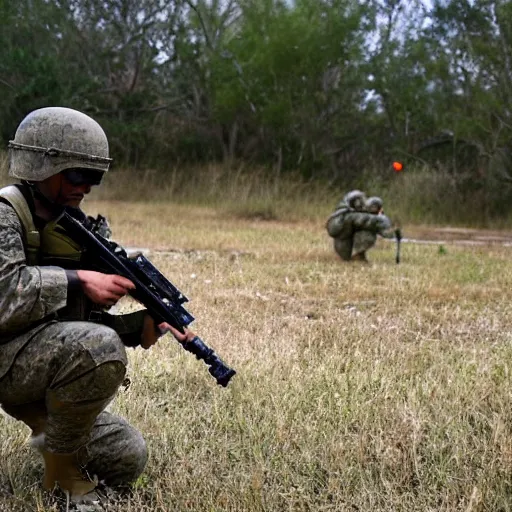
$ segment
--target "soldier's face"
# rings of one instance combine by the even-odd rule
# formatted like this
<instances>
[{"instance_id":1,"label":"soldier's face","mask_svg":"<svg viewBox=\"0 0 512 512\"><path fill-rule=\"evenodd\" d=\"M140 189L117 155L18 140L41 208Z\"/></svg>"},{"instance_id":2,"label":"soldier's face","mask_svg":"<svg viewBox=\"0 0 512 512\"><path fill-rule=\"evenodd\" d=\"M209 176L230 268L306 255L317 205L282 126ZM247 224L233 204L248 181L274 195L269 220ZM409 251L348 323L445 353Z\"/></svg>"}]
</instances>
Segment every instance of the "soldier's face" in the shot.
<instances>
[{"instance_id":1,"label":"soldier's face","mask_svg":"<svg viewBox=\"0 0 512 512\"><path fill-rule=\"evenodd\" d=\"M362 211L364 207L364 201L360 199L358 199L354 201L354 209L357 211Z\"/></svg>"},{"instance_id":2,"label":"soldier's face","mask_svg":"<svg viewBox=\"0 0 512 512\"><path fill-rule=\"evenodd\" d=\"M92 185L87 183L79 184L73 184L67 179L63 173L59 173L46 179L39 183L39 188L45 197L56 204L64 206L78 207L83 199L91 190Z\"/></svg>"}]
</instances>

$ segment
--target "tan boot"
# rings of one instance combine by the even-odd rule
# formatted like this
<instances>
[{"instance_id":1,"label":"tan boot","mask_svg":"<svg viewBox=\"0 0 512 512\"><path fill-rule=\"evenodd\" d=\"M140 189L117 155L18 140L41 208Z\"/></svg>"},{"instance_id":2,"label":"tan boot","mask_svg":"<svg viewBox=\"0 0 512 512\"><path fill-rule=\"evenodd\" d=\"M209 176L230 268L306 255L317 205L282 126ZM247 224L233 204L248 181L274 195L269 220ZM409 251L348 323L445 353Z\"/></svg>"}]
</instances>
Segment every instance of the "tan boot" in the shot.
<instances>
[{"instance_id":1,"label":"tan boot","mask_svg":"<svg viewBox=\"0 0 512 512\"><path fill-rule=\"evenodd\" d=\"M50 452L46 450L41 450L45 465L45 470L43 482L43 487L48 490L53 490L56 484L72 498L77 498L85 495L93 490L97 484L97 479L92 481L84 476L79 468L76 453L68 454Z\"/></svg>"}]
</instances>

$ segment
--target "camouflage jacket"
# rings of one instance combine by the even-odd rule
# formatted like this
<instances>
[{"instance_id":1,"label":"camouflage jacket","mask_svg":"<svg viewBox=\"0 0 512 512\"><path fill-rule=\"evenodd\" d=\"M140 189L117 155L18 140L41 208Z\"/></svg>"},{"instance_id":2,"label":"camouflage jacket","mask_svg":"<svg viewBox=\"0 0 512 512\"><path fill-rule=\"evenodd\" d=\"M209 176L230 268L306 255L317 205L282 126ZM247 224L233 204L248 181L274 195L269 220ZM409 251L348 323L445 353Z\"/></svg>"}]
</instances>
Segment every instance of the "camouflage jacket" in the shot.
<instances>
[{"instance_id":1,"label":"camouflage jacket","mask_svg":"<svg viewBox=\"0 0 512 512\"><path fill-rule=\"evenodd\" d=\"M332 238L345 239L350 238L358 231L368 231L372 233L378 234L386 238L392 238L394 235L391 222L389 218L382 214L374 214L355 210L349 207L346 203L342 201L337 205L336 210L329 216L326 226L328 233Z\"/></svg>"},{"instance_id":2,"label":"camouflage jacket","mask_svg":"<svg viewBox=\"0 0 512 512\"><path fill-rule=\"evenodd\" d=\"M76 320L89 318L68 317L67 313L71 302L77 299L84 300L85 296L81 290L73 292L74 298L69 290L68 279L65 269L55 266L28 266L26 262L23 228L17 214L10 205L0 202L0 379L7 372L17 354L33 336L51 322L70 319ZM119 333L127 345L134 345L133 340L140 340L144 311L134 314L117 316L105 314L100 323L109 325Z\"/></svg>"},{"instance_id":3,"label":"camouflage jacket","mask_svg":"<svg viewBox=\"0 0 512 512\"><path fill-rule=\"evenodd\" d=\"M344 224L345 218L349 213L353 213L356 211L349 207L347 203L343 199L336 207L333 213L329 217L326 223L326 228L328 232L329 236L335 238L341 235L344 230Z\"/></svg>"}]
</instances>

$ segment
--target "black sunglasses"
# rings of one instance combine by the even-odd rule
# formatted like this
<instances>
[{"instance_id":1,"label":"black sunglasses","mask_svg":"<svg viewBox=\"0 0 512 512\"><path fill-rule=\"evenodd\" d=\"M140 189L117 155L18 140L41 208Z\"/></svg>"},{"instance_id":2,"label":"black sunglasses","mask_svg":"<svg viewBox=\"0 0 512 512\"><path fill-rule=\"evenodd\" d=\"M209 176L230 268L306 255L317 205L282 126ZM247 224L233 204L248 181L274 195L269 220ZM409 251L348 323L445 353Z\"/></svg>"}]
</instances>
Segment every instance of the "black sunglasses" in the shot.
<instances>
[{"instance_id":1,"label":"black sunglasses","mask_svg":"<svg viewBox=\"0 0 512 512\"><path fill-rule=\"evenodd\" d=\"M74 186L89 185L93 186L101 183L104 173L103 171L94 170L90 169L67 169L62 172L65 178L70 184Z\"/></svg>"}]
</instances>

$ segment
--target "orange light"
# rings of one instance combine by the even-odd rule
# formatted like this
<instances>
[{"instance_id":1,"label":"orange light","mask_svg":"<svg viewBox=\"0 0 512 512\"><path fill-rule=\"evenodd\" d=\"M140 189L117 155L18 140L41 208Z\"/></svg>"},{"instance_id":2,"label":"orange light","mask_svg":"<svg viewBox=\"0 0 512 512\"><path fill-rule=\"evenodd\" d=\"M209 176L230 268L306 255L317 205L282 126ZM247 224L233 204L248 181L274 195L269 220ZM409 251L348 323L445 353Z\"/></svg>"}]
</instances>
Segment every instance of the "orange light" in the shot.
<instances>
[{"instance_id":1,"label":"orange light","mask_svg":"<svg viewBox=\"0 0 512 512\"><path fill-rule=\"evenodd\" d=\"M399 172L403 170L403 164L401 162L395 161L392 165L395 172Z\"/></svg>"}]
</instances>

